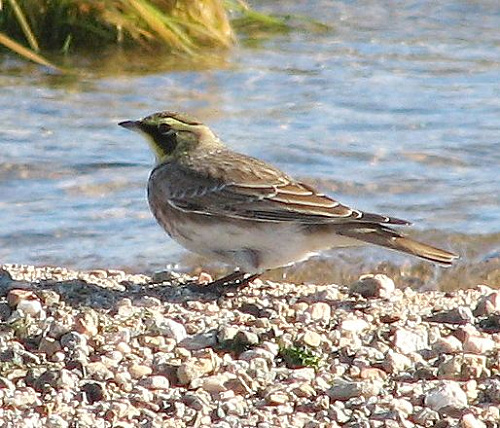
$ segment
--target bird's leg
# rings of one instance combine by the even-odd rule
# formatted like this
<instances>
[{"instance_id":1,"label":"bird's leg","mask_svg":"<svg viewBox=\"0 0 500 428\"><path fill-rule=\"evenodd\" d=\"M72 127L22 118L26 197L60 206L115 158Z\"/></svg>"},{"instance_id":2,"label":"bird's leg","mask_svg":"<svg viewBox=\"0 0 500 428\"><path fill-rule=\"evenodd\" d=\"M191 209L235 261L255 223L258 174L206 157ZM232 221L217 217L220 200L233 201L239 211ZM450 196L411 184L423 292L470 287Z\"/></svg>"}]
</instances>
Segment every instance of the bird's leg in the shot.
<instances>
[{"instance_id":1,"label":"bird's leg","mask_svg":"<svg viewBox=\"0 0 500 428\"><path fill-rule=\"evenodd\" d=\"M225 276L210 283L203 287L203 291L214 291L221 292L234 291L248 284L252 281L260 276L260 274L249 274L238 270Z\"/></svg>"}]
</instances>

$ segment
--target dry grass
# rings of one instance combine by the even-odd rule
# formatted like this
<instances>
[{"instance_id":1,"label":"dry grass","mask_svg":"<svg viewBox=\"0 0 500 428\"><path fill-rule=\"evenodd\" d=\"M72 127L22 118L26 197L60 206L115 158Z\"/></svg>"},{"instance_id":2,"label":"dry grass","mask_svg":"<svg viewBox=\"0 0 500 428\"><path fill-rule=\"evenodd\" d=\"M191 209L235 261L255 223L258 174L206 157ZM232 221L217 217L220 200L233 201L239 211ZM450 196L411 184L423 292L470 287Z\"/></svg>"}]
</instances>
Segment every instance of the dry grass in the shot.
<instances>
[{"instance_id":1,"label":"dry grass","mask_svg":"<svg viewBox=\"0 0 500 428\"><path fill-rule=\"evenodd\" d=\"M254 11L242 0L0 0L0 44L9 50L39 64L61 70L41 55L67 55L84 51L96 52L114 45L127 49L138 49L153 52L164 51L190 57L200 56L208 49L226 50L235 43L233 27L256 40L270 34L288 32L293 27L304 28L308 31L322 31L328 28L322 24L296 16L277 17Z\"/></svg>"},{"instance_id":2,"label":"dry grass","mask_svg":"<svg viewBox=\"0 0 500 428\"><path fill-rule=\"evenodd\" d=\"M205 48L230 48L235 39L225 7L229 7L233 2L226 4L221 0L59 0L0 0L0 44L22 56L43 65L51 66L50 62L40 56L40 52L61 52L65 53L104 48L114 44L130 48L138 47L152 51L160 49L192 56L197 54Z\"/></svg>"}]
</instances>

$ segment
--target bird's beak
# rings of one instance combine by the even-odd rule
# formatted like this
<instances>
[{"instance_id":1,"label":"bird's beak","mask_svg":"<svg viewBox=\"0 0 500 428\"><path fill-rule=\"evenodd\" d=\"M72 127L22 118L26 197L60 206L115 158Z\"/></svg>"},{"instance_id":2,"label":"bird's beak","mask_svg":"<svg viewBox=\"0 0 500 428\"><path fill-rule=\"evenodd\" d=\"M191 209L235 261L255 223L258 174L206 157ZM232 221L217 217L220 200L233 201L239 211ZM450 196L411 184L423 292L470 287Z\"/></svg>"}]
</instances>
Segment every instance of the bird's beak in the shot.
<instances>
[{"instance_id":1,"label":"bird's beak","mask_svg":"<svg viewBox=\"0 0 500 428\"><path fill-rule=\"evenodd\" d=\"M127 129L134 130L138 130L140 126L140 121L124 121L117 124Z\"/></svg>"}]
</instances>

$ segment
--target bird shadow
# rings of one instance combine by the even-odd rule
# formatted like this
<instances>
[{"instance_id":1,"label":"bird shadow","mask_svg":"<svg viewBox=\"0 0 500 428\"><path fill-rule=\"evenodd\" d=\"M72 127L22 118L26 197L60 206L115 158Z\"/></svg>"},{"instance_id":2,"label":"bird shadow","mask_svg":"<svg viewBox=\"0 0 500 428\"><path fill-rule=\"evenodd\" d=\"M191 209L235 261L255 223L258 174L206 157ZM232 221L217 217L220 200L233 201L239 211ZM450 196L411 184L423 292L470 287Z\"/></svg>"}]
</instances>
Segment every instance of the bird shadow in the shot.
<instances>
[{"instance_id":1,"label":"bird shadow","mask_svg":"<svg viewBox=\"0 0 500 428\"><path fill-rule=\"evenodd\" d=\"M140 281L127 279L117 280L113 278L83 278L58 280L53 278L41 278L29 281L16 279L6 269L0 269L0 297L6 297L10 291L15 289L29 291L42 296L48 292L54 292L59 296L59 300L75 308L90 307L94 309L101 309L108 310L113 308L124 299L129 299L133 302L140 302L143 306L148 299L157 298L161 303L184 304L191 301L210 302L225 298L229 298L238 292L238 287L231 286L227 287L207 287L203 284L199 284L196 279L180 275L167 275L157 280L152 279Z\"/></svg>"}]
</instances>

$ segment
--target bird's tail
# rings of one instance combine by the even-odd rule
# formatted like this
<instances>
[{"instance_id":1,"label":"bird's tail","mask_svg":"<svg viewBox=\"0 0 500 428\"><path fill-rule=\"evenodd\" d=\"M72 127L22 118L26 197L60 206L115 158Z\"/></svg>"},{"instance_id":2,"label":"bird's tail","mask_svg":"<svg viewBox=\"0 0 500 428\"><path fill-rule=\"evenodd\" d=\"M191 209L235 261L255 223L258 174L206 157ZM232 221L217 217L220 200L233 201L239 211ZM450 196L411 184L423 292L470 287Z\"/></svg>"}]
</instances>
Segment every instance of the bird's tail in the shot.
<instances>
[{"instance_id":1,"label":"bird's tail","mask_svg":"<svg viewBox=\"0 0 500 428\"><path fill-rule=\"evenodd\" d=\"M350 227L343 226L341 230L336 231L336 233L368 243L384 247L401 252L413 255L426 260L446 266L450 266L454 260L458 258L458 255L452 253L409 238L402 235L398 232L388 227L377 224L369 224L363 225L357 224Z\"/></svg>"}]
</instances>

